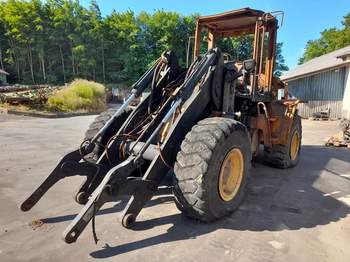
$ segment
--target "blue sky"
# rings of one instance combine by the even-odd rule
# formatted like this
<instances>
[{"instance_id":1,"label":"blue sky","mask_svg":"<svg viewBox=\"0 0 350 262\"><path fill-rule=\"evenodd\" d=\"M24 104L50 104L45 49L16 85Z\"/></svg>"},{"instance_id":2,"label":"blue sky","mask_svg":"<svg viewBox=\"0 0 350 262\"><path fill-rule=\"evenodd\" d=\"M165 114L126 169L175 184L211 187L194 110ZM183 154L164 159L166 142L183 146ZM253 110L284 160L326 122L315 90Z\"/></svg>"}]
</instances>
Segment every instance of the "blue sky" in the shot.
<instances>
[{"instance_id":1,"label":"blue sky","mask_svg":"<svg viewBox=\"0 0 350 262\"><path fill-rule=\"evenodd\" d=\"M283 52L287 64L291 69L297 65L298 58L302 55L305 45L308 40L318 38L321 31L327 28L332 27L340 28L343 16L350 11L350 0L302 0L270 0L238 0L226 1L202 0L198 1L190 0L174 0L170 1L164 0L149 0L145 1L139 0L97 0L103 15L110 14L114 8L117 11L122 11L131 10L137 13L144 11L152 12L158 9L163 9L167 11L175 11L185 15L195 13L199 13L203 15L213 14L244 7L249 7L266 11L272 11L283 10L285 14L283 27L279 29L278 40L284 43ZM89 5L90 0L80 0L85 7Z\"/></svg>"}]
</instances>

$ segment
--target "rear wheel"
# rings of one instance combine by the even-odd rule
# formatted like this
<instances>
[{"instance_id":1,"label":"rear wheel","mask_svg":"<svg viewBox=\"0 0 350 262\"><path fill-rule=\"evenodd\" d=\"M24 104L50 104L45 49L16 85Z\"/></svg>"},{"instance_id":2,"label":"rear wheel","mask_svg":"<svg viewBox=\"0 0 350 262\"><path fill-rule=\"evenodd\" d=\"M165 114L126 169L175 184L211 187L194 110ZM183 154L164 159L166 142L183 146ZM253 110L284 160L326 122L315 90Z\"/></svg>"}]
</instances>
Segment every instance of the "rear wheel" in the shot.
<instances>
[{"instance_id":1,"label":"rear wheel","mask_svg":"<svg viewBox=\"0 0 350 262\"><path fill-rule=\"evenodd\" d=\"M286 145L273 145L272 148L266 148L264 154L264 161L268 164L275 167L280 168L290 168L298 165L301 146L302 132L301 119L299 115L295 115L291 129L288 135L288 139Z\"/></svg>"},{"instance_id":2,"label":"rear wheel","mask_svg":"<svg viewBox=\"0 0 350 262\"><path fill-rule=\"evenodd\" d=\"M234 211L239 205L243 199L247 178L249 172L251 159L250 140L245 126L234 120L226 118L215 117L205 119L196 124L186 136L181 145L181 149L177 156L177 160L174 167L175 177L174 194L177 207L187 216L207 222L220 218Z\"/></svg>"}]
</instances>

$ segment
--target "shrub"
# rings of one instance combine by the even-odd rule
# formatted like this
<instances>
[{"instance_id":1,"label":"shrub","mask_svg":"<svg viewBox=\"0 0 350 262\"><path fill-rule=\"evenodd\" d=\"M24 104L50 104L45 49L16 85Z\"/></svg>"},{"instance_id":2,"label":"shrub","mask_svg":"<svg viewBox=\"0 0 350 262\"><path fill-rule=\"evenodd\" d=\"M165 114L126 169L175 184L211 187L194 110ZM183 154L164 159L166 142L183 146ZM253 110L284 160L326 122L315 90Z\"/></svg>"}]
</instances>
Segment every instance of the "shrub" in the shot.
<instances>
[{"instance_id":1,"label":"shrub","mask_svg":"<svg viewBox=\"0 0 350 262\"><path fill-rule=\"evenodd\" d=\"M91 81L81 79L77 79L72 82L69 86L59 91L52 96L48 98L47 105L48 110L53 111L62 111L66 112L73 111L78 111L99 112L104 110L106 106L106 102L105 87L98 83Z\"/></svg>"}]
</instances>

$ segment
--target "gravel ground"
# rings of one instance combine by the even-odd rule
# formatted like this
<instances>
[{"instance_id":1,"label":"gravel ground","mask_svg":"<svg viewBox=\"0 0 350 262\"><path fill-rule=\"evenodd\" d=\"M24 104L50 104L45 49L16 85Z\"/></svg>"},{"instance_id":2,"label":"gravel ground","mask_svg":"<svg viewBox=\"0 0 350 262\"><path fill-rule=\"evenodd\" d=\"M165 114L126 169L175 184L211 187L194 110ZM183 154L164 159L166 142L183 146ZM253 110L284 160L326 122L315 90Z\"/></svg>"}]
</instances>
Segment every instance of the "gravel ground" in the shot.
<instances>
[{"instance_id":1,"label":"gravel ground","mask_svg":"<svg viewBox=\"0 0 350 262\"><path fill-rule=\"evenodd\" d=\"M49 119L4 115L0 116L0 261L129 261L302 261L349 261L350 225L349 209L350 203L350 150L341 148L327 148L323 146L324 139L337 132L338 122L303 121L303 144L300 163L295 169L280 170L258 164L254 165L246 199L238 211L226 218L211 224L202 224L183 217L176 208L171 195L161 195L152 199L138 217L138 222L133 230L124 229L120 223L123 204L107 205L96 218L97 233L100 240L95 246L90 227L83 233L77 243L68 245L61 240L61 233L82 207L74 203L73 196L81 182L79 177L67 179L57 184L31 211L24 213L19 211L18 206L48 174L63 154L78 145L89 123L93 120L93 116L87 116L59 119ZM38 226L32 222L38 220L44 221L44 225Z\"/></svg>"}]
</instances>

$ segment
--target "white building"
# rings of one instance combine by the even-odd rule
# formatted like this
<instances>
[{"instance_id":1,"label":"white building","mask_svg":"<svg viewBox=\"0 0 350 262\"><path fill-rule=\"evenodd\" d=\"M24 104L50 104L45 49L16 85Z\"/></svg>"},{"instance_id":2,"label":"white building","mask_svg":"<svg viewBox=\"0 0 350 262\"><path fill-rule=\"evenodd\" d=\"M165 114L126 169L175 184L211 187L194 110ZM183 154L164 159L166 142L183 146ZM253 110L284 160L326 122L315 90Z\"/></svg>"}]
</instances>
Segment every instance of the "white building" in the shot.
<instances>
[{"instance_id":1,"label":"white building","mask_svg":"<svg viewBox=\"0 0 350 262\"><path fill-rule=\"evenodd\" d=\"M345 117L350 118L350 46L346 47L313 59L291 70L281 77L282 80L288 83L289 93L298 98L308 102L304 104L299 104L299 114L303 117L311 117L314 112L330 109L331 118L338 118Z\"/></svg>"}]
</instances>

